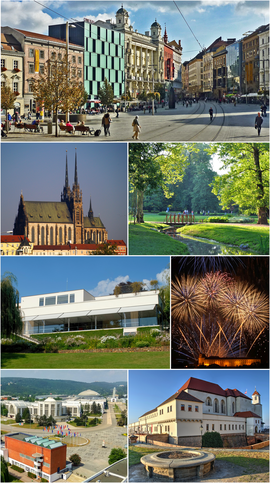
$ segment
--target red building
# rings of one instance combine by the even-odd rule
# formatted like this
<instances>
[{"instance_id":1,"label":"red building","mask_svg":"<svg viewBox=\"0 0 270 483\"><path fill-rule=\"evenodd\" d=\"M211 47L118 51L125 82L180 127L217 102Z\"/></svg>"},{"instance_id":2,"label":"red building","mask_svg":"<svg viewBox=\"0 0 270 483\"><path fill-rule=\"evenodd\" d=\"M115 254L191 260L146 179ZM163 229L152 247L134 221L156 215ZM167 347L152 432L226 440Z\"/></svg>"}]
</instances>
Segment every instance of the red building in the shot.
<instances>
[{"instance_id":1,"label":"red building","mask_svg":"<svg viewBox=\"0 0 270 483\"><path fill-rule=\"evenodd\" d=\"M165 81L173 81L174 79L174 71L173 52L173 48L168 45L168 38L166 28L165 26L164 38L163 36L164 42L164 77Z\"/></svg>"},{"instance_id":2,"label":"red building","mask_svg":"<svg viewBox=\"0 0 270 483\"><path fill-rule=\"evenodd\" d=\"M67 468L66 455L66 445L60 442L39 436L35 436L23 433L11 433L5 436L5 443L4 458L10 463L33 473L40 477L47 479L50 483L62 477L59 473L72 468L72 463L69 463Z\"/></svg>"}]
</instances>

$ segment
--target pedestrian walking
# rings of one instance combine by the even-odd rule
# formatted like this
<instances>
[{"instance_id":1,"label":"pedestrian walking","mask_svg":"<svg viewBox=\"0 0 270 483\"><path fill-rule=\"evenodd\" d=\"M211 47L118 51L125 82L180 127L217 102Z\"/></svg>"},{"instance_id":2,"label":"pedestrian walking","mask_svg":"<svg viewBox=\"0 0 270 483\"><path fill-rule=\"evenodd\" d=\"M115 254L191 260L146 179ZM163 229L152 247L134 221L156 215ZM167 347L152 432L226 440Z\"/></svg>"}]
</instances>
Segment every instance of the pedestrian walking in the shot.
<instances>
[{"instance_id":1,"label":"pedestrian walking","mask_svg":"<svg viewBox=\"0 0 270 483\"><path fill-rule=\"evenodd\" d=\"M139 135L141 128L140 124L139 123L139 117L137 116L136 115L132 123L133 129L133 134L132 138L136 140L139 139Z\"/></svg>"},{"instance_id":2,"label":"pedestrian walking","mask_svg":"<svg viewBox=\"0 0 270 483\"><path fill-rule=\"evenodd\" d=\"M210 120L211 123L213 120L213 109L212 106L209 110Z\"/></svg>"},{"instance_id":3,"label":"pedestrian walking","mask_svg":"<svg viewBox=\"0 0 270 483\"><path fill-rule=\"evenodd\" d=\"M263 121L263 117L262 119L261 115L259 111L258 114L255 119L255 130L256 128L258 132L258 136L260 136L261 128Z\"/></svg>"},{"instance_id":4,"label":"pedestrian walking","mask_svg":"<svg viewBox=\"0 0 270 483\"><path fill-rule=\"evenodd\" d=\"M102 119L102 124L104 129L104 133L106 137L108 133L110 137L110 127L111 119L109 113L104 114L104 115Z\"/></svg>"},{"instance_id":5,"label":"pedestrian walking","mask_svg":"<svg viewBox=\"0 0 270 483\"><path fill-rule=\"evenodd\" d=\"M151 105L149 105L148 109L149 111L149 115L151 111Z\"/></svg>"},{"instance_id":6,"label":"pedestrian walking","mask_svg":"<svg viewBox=\"0 0 270 483\"><path fill-rule=\"evenodd\" d=\"M116 113L116 118L119 118L119 109L117 106Z\"/></svg>"}]
</instances>

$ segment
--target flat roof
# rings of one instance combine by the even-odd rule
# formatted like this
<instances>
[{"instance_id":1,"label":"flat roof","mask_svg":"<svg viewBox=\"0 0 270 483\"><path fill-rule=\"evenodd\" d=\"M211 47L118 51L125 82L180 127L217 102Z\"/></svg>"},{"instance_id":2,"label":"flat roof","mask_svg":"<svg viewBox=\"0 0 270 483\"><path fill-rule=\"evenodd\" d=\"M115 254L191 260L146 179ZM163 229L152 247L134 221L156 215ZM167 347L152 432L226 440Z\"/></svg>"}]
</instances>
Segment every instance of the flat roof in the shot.
<instances>
[{"instance_id":1,"label":"flat roof","mask_svg":"<svg viewBox=\"0 0 270 483\"><path fill-rule=\"evenodd\" d=\"M54 439L50 439L47 437L43 437L38 435L34 435L23 433L11 433L6 435L6 436L17 440L36 445L38 447L46 447L49 449L51 449L62 446L66 446L65 444L59 441Z\"/></svg>"}]
</instances>

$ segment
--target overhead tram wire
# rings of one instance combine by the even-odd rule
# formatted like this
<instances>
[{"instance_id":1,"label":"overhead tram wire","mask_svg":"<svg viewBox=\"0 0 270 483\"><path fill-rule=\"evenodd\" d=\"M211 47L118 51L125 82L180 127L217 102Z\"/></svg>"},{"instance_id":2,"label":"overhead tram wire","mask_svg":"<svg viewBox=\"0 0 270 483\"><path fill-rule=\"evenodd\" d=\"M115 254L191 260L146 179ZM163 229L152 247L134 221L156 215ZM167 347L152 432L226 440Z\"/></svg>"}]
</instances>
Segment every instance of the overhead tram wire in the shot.
<instances>
[{"instance_id":1,"label":"overhead tram wire","mask_svg":"<svg viewBox=\"0 0 270 483\"><path fill-rule=\"evenodd\" d=\"M201 49L202 52L204 50L202 46L195 35L185 18L180 9L175 1L173 1L173 2L178 10L182 17L192 34L199 45Z\"/></svg>"}]
</instances>

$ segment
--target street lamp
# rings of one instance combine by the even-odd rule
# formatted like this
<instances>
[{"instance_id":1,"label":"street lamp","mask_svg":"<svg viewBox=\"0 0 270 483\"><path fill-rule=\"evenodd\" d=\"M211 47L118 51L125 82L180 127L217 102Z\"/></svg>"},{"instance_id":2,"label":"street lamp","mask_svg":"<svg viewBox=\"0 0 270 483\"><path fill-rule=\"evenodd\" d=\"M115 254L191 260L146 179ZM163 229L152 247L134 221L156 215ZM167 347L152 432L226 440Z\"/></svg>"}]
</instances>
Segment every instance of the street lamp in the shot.
<instances>
[{"instance_id":1,"label":"street lamp","mask_svg":"<svg viewBox=\"0 0 270 483\"><path fill-rule=\"evenodd\" d=\"M200 427L201 435L201 450L202 448L202 442L203 428L202 423Z\"/></svg>"},{"instance_id":2,"label":"street lamp","mask_svg":"<svg viewBox=\"0 0 270 483\"><path fill-rule=\"evenodd\" d=\"M69 23L67 20L66 25L66 59L67 73L68 71L68 63L69 45L69 27L74 28L76 28L76 25L72 24L69 25ZM66 116L66 124L69 120L69 109L67 109Z\"/></svg>"}]
</instances>

